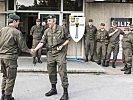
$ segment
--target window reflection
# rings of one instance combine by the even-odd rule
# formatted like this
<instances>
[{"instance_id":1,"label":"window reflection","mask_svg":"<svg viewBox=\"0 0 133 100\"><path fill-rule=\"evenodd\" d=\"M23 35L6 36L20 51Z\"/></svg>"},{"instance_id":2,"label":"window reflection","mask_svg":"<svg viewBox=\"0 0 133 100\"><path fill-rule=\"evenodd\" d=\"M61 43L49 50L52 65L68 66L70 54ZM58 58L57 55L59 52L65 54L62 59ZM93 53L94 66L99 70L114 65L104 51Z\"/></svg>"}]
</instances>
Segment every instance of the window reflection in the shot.
<instances>
[{"instance_id":1,"label":"window reflection","mask_svg":"<svg viewBox=\"0 0 133 100\"><path fill-rule=\"evenodd\" d=\"M14 0L8 0L8 10L14 10Z\"/></svg>"},{"instance_id":2,"label":"window reflection","mask_svg":"<svg viewBox=\"0 0 133 100\"><path fill-rule=\"evenodd\" d=\"M17 10L40 10L55 11L59 11L60 9L61 4L61 0L17 0L16 2L17 6Z\"/></svg>"},{"instance_id":3,"label":"window reflection","mask_svg":"<svg viewBox=\"0 0 133 100\"><path fill-rule=\"evenodd\" d=\"M64 0L63 3L63 10L66 11L82 11L83 9L83 0Z\"/></svg>"}]
</instances>

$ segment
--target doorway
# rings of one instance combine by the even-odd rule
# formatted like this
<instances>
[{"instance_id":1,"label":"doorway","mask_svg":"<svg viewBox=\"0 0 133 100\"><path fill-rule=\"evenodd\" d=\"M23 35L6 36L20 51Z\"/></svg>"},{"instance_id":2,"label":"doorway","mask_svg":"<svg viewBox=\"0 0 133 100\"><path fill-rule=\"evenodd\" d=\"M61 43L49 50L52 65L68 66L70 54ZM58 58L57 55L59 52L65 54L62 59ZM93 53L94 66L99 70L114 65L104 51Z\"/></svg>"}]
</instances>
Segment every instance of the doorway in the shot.
<instances>
[{"instance_id":1,"label":"doorway","mask_svg":"<svg viewBox=\"0 0 133 100\"><path fill-rule=\"evenodd\" d=\"M38 17L38 13L18 13L16 14L20 16L20 23L18 28L22 33L27 44L28 48L32 48L32 36L30 36L30 31L32 26L36 24L36 20Z\"/></svg>"}]
</instances>

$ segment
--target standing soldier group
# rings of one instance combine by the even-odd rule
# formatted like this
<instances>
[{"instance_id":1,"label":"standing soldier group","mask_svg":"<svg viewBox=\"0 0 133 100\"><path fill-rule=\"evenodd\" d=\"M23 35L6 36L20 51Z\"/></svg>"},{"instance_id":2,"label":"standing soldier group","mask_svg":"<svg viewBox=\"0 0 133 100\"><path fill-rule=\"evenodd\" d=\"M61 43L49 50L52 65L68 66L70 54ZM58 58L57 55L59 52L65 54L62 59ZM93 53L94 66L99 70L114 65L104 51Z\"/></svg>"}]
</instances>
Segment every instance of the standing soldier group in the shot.
<instances>
[{"instance_id":1,"label":"standing soldier group","mask_svg":"<svg viewBox=\"0 0 133 100\"><path fill-rule=\"evenodd\" d=\"M62 96L59 100L68 100L69 96L68 95L68 85L69 87L67 72L67 64L66 60L67 50L67 46L70 40L70 35L68 35L68 30L67 30L65 25L61 26L57 25L56 22L56 16L54 15L48 15L47 20L49 28L45 29L44 27L40 25L40 21L38 18L36 21L36 25L32 27L30 32L33 37L33 49L29 49L26 44L20 31L16 29L18 26L20 18L19 16L11 14L9 17L8 22L9 20L9 26L5 27L0 30L0 52L1 70L3 74L2 85L1 90L2 88L2 93L1 100L14 100L14 97L12 97L12 94L17 74L17 69L18 65L17 62L19 50L30 53L32 55L34 55L33 59L33 63L36 64L36 57L38 58L38 62L42 64L41 57L41 51L39 51L45 44L48 50L47 55L47 66L51 88L45 95L45 96L49 96L56 95L57 93L56 85L57 83L57 64L58 66L58 71L61 78L62 86L64 91ZM106 24L102 23L100 24L100 28L98 31L97 28L93 25L93 21L94 20L90 19L87 26L86 25L85 34L85 54L86 58L85 60L87 63L89 53L90 51L90 60L94 62L94 52L96 49L97 55L97 60L98 58L97 64L101 64L106 67L109 67L110 57L113 50L113 56L112 67L115 68L115 64L119 50L120 33L121 34L123 35L122 43L123 53L123 62L125 66L124 67L121 71L125 71L124 74L131 74L132 63L133 45L133 25L131 25L130 29L125 29L124 33L121 29L120 30L117 26L117 22L113 22L112 26L109 30L109 32L104 28Z\"/></svg>"},{"instance_id":2,"label":"standing soldier group","mask_svg":"<svg viewBox=\"0 0 133 100\"><path fill-rule=\"evenodd\" d=\"M104 26L106 25L103 23L100 24L100 28L98 31L95 26L92 25L93 20L91 19L89 19L88 24L85 29L85 62L89 61L88 60L88 55L90 51L90 60L93 61L94 61L93 56L94 58L95 51L96 49L97 59L97 64L99 64L99 66L102 62L102 66L106 67L110 66L109 65L111 54L113 51L112 67L115 68L116 68L115 64L117 59L117 54L118 56L119 51L120 35L123 35L122 43L123 53L123 62L125 66L121 71L125 71L124 74L131 74L132 61L133 47L133 26L130 27L130 30L127 30L123 32L120 28L117 27L117 22L114 21L112 24L112 27L108 30L110 31L105 30Z\"/></svg>"}]
</instances>

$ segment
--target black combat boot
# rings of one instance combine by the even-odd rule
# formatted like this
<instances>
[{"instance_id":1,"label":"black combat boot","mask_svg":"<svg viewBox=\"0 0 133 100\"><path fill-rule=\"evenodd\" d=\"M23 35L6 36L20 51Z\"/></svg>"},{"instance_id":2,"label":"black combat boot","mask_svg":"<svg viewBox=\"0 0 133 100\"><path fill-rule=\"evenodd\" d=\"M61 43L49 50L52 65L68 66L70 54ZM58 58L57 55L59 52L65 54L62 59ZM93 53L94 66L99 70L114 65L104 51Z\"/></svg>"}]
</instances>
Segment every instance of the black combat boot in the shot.
<instances>
[{"instance_id":1,"label":"black combat boot","mask_svg":"<svg viewBox=\"0 0 133 100\"><path fill-rule=\"evenodd\" d=\"M88 62L88 56L86 56L85 62Z\"/></svg>"},{"instance_id":2,"label":"black combat boot","mask_svg":"<svg viewBox=\"0 0 133 100\"><path fill-rule=\"evenodd\" d=\"M125 65L125 67L120 70L122 71L126 71L127 69L127 65Z\"/></svg>"},{"instance_id":3,"label":"black combat boot","mask_svg":"<svg viewBox=\"0 0 133 100\"><path fill-rule=\"evenodd\" d=\"M105 63L105 67L108 67L109 65L109 61L106 61Z\"/></svg>"},{"instance_id":4,"label":"black combat boot","mask_svg":"<svg viewBox=\"0 0 133 100\"><path fill-rule=\"evenodd\" d=\"M37 64L36 57L33 57L33 63L35 66L36 62Z\"/></svg>"},{"instance_id":5,"label":"black combat boot","mask_svg":"<svg viewBox=\"0 0 133 100\"><path fill-rule=\"evenodd\" d=\"M39 57L38 59L38 63L42 63L41 59Z\"/></svg>"},{"instance_id":6,"label":"black combat boot","mask_svg":"<svg viewBox=\"0 0 133 100\"><path fill-rule=\"evenodd\" d=\"M127 68L127 70L123 73L126 74L131 74L131 68Z\"/></svg>"},{"instance_id":7,"label":"black combat boot","mask_svg":"<svg viewBox=\"0 0 133 100\"><path fill-rule=\"evenodd\" d=\"M54 84L52 84L52 89L44 95L46 96L50 96L55 95L57 94L56 85Z\"/></svg>"},{"instance_id":8,"label":"black combat boot","mask_svg":"<svg viewBox=\"0 0 133 100\"><path fill-rule=\"evenodd\" d=\"M2 91L1 100L4 100L5 95L5 91L3 89Z\"/></svg>"},{"instance_id":9,"label":"black combat boot","mask_svg":"<svg viewBox=\"0 0 133 100\"><path fill-rule=\"evenodd\" d=\"M112 62L112 67L115 68L116 68L115 63L116 62Z\"/></svg>"},{"instance_id":10,"label":"black combat boot","mask_svg":"<svg viewBox=\"0 0 133 100\"><path fill-rule=\"evenodd\" d=\"M11 95L5 95L4 100L14 100L14 96L13 98Z\"/></svg>"},{"instance_id":11,"label":"black combat boot","mask_svg":"<svg viewBox=\"0 0 133 100\"><path fill-rule=\"evenodd\" d=\"M66 88L64 88L64 92L60 100L68 100L69 98L68 93L68 89Z\"/></svg>"},{"instance_id":12,"label":"black combat boot","mask_svg":"<svg viewBox=\"0 0 133 100\"><path fill-rule=\"evenodd\" d=\"M90 61L95 62L93 58L93 57L92 55Z\"/></svg>"},{"instance_id":13,"label":"black combat boot","mask_svg":"<svg viewBox=\"0 0 133 100\"><path fill-rule=\"evenodd\" d=\"M102 65L103 66L105 66L105 60L103 60Z\"/></svg>"},{"instance_id":14,"label":"black combat boot","mask_svg":"<svg viewBox=\"0 0 133 100\"><path fill-rule=\"evenodd\" d=\"M98 60L97 63L99 65L101 65L101 60Z\"/></svg>"}]
</instances>

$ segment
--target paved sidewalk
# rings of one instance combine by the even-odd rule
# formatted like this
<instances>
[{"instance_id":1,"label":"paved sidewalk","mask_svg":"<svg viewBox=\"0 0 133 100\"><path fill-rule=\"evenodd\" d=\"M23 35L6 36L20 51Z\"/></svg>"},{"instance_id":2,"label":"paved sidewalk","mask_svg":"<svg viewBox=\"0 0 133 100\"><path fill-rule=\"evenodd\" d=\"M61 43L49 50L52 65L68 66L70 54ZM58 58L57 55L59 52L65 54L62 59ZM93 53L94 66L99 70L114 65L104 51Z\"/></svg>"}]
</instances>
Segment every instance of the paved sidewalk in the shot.
<instances>
[{"instance_id":1,"label":"paved sidewalk","mask_svg":"<svg viewBox=\"0 0 133 100\"><path fill-rule=\"evenodd\" d=\"M105 73L105 72L104 68L98 65L94 62L88 61L90 62L83 62L71 61L67 61L67 65L68 73ZM47 72L47 66L46 57L42 57L43 64L42 62L42 64L38 63L34 66L32 63L32 57L19 57L18 62L18 67L19 65L18 70L20 72Z\"/></svg>"},{"instance_id":2,"label":"paved sidewalk","mask_svg":"<svg viewBox=\"0 0 133 100\"><path fill-rule=\"evenodd\" d=\"M69 100L133 100L133 74L129 75L112 75L102 74L98 75L92 74L68 74L69 86L68 90L69 92ZM50 97L46 97L45 95L46 91L47 93L51 87L47 73L21 73L21 72L17 74L17 78L15 84L13 95L15 98L15 100L59 100L62 95L63 91L61 84L60 77L61 76L57 75L58 76L57 89L58 94ZM2 79L2 74L0 74L0 84ZM0 94L1 96L1 91Z\"/></svg>"}]
</instances>

